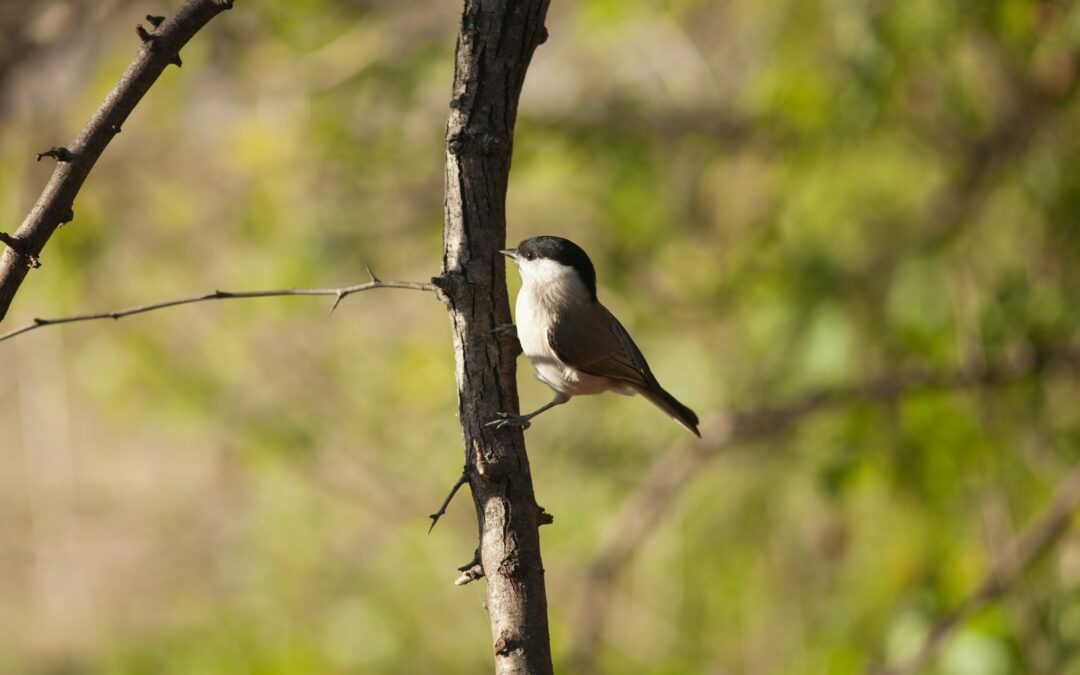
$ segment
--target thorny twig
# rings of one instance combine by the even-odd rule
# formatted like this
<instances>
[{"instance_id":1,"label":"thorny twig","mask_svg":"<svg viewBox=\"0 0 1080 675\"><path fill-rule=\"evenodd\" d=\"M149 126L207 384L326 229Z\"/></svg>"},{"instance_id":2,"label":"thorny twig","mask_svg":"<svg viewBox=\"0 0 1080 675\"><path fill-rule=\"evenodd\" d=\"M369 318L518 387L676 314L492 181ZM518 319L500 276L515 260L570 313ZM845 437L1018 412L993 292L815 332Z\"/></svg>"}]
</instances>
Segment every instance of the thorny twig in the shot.
<instances>
[{"instance_id":1,"label":"thorny twig","mask_svg":"<svg viewBox=\"0 0 1080 675\"><path fill-rule=\"evenodd\" d=\"M405 289L434 292L435 288L432 284L424 282L384 281L374 278L370 282L339 288L309 288L268 290L233 292L217 290L210 293L168 300L107 312L77 315L57 318L45 319L38 318L29 324L0 335L0 343L27 332L52 325L107 319L118 319L128 316L176 306L214 300L287 296L335 296L334 309L344 298L355 293L381 288Z\"/></svg>"}]
</instances>

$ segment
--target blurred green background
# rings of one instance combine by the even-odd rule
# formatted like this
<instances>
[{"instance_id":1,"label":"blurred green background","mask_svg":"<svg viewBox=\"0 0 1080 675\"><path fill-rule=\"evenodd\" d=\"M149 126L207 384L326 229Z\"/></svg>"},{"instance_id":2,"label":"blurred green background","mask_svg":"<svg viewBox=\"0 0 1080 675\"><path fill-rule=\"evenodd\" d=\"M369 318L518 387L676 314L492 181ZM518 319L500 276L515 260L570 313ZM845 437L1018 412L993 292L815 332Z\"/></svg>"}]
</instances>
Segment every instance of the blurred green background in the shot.
<instances>
[{"instance_id":1,"label":"blurred green background","mask_svg":"<svg viewBox=\"0 0 1080 675\"><path fill-rule=\"evenodd\" d=\"M1080 7L1074 2L555 0L522 96L508 206L509 240L555 233L582 243L598 266L602 298L633 332L663 384L701 414L785 404L819 388L854 384L909 368L948 370L1058 349L1080 341ZM200 304L123 320L41 330L0 345L0 672L46 674L483 673L492 668L483 584L450 585L476 544L473 508L462 495L430 536L427 520L462 467L449 323L433 295L379 290L346 299L331 317L328 299L281 298ZM855 673L909 656L935 618L966 598L1080 455L1080 386L1074 372L1050 368L1007 383L857 403L800 420L779 436L723 452L703 465L617 579L596 644L585 644L580 618L586 571L613 516L664 453L685 451L688 435L641 399L583 398L546 415L526 433L539 502L557 519L542 531L556 667L564 673ZM443 148L459 2L243 0L200 33L154 87L101 159L75 204L75 220L55 234L0 331L39 317L108 310L197 292L363 283L365 261L384 279L428 280L441 261ZM157 0L9 0L0 7L0 230L20 223L53 169L33 153L71 140L136 51L134 24L174 6ZM1080 673L1080 535L1071 531L998 601L958 628L927 672L954 675ZM521 369L523 408L547 402L549 393Z\"/></svg>"}]
</instances>

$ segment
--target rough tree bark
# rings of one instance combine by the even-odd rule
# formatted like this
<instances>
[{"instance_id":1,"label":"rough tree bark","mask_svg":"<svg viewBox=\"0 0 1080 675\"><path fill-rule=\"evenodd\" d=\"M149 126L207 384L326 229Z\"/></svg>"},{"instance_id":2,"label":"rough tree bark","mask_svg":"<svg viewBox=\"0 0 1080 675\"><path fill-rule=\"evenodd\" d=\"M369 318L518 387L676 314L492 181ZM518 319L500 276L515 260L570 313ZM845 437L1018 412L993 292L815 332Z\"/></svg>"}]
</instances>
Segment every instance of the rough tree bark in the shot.
<instances>
[{"instance_id":1,"label":"rough tree bark","mask_svg":"<svg viewBox=\"0 0 1080 675\"><path fill-rule=\"evenodd\" d=\"M549 0L466 0L458 37L454 80L447 127L444 256L441 276L433 279L450 314L455 346L459 410L466 456L466 475L476 507L480 537L477 562L487 580L487 603L493 636L496 673L552 673L543 570L537 529L546 517L535 501L522 430L484 427L499 411L518 411L515 371L516 345L492 332L497 326L511 323L504 262L497 250L505 247L505 202L518 100L528 65L536 47L546 39L545 21Z\"/></svg>"},{"instance_id":2,"label":"rough tree bark","mask_svg":"<svg viewBox=\"0 0 1080 675\"><path fill-rule=\"evenodd\" d=\"M59 226L72 220L74 199L97 160L141 99L169 64L181 65L179 50L213 17L232 6L234 0L185 0L170 17L147 16L150 30L139 25L136 32L143 43L134 59L84 128L69 146L52 148L38 155L39 160L47 156L56 160L57 166L33 208L13 235L0 232L0 241L8 247L0 255L0 321L4 318L17 291L29 270L38 266L38 257L48 240Z\"/></svg>"}]
</instances>

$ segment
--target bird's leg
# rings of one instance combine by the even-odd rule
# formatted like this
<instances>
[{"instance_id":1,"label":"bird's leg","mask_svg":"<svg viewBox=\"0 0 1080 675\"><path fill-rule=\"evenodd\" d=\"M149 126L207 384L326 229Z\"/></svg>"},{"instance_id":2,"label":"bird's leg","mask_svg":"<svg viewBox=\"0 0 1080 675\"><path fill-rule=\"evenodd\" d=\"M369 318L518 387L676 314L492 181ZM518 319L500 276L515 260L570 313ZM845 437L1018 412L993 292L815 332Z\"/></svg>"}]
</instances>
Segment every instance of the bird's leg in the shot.
<instances>
[{"instance_id":1,"label":"bird's leg","mask_svg":"<svg viewBox=\"0 0 1080 675\"><path fill-rule=\"evenodd\" d=\"M530 420L541 413L555 406L560 405L570 400L571 397L561 392L556 392L555 396L550 402L538 409L526 415L515 415L508 413L500 412L496 413L497 417L484 425L498 429L509 426L516 426L526 430L531 424Z\"/></svg>"}]
</instances>

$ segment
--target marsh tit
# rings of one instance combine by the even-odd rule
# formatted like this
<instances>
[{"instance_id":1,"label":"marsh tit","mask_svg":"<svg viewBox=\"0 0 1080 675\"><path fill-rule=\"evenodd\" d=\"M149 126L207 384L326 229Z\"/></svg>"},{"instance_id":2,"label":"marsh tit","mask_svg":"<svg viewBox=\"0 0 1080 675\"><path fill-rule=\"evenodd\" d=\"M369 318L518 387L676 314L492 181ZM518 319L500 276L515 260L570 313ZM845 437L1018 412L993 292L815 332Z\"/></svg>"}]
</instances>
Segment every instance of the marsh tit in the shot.
<instances>
[{"instance_id":1,"label":"marsh tit","mask_svg":"<svg viewBox=\"0 0 1080 675\"><path fill-rule=\"evenodd\" d=\"M517 248L499 251L517 264L523 283L516 301L516 331L523 351L536 371L538 378L556 392L552 401L526 416L498 412L498 418L487 424L497 427L512 426L528 427L533 417L578 395L598 394L607 391L628 395L640 394L700 438L697 415L661 387L639 349L620 322L597 299L595 270L585 251L567 239L551 236L538 236L523 241Z\"/></svg>"}]
</instances>

